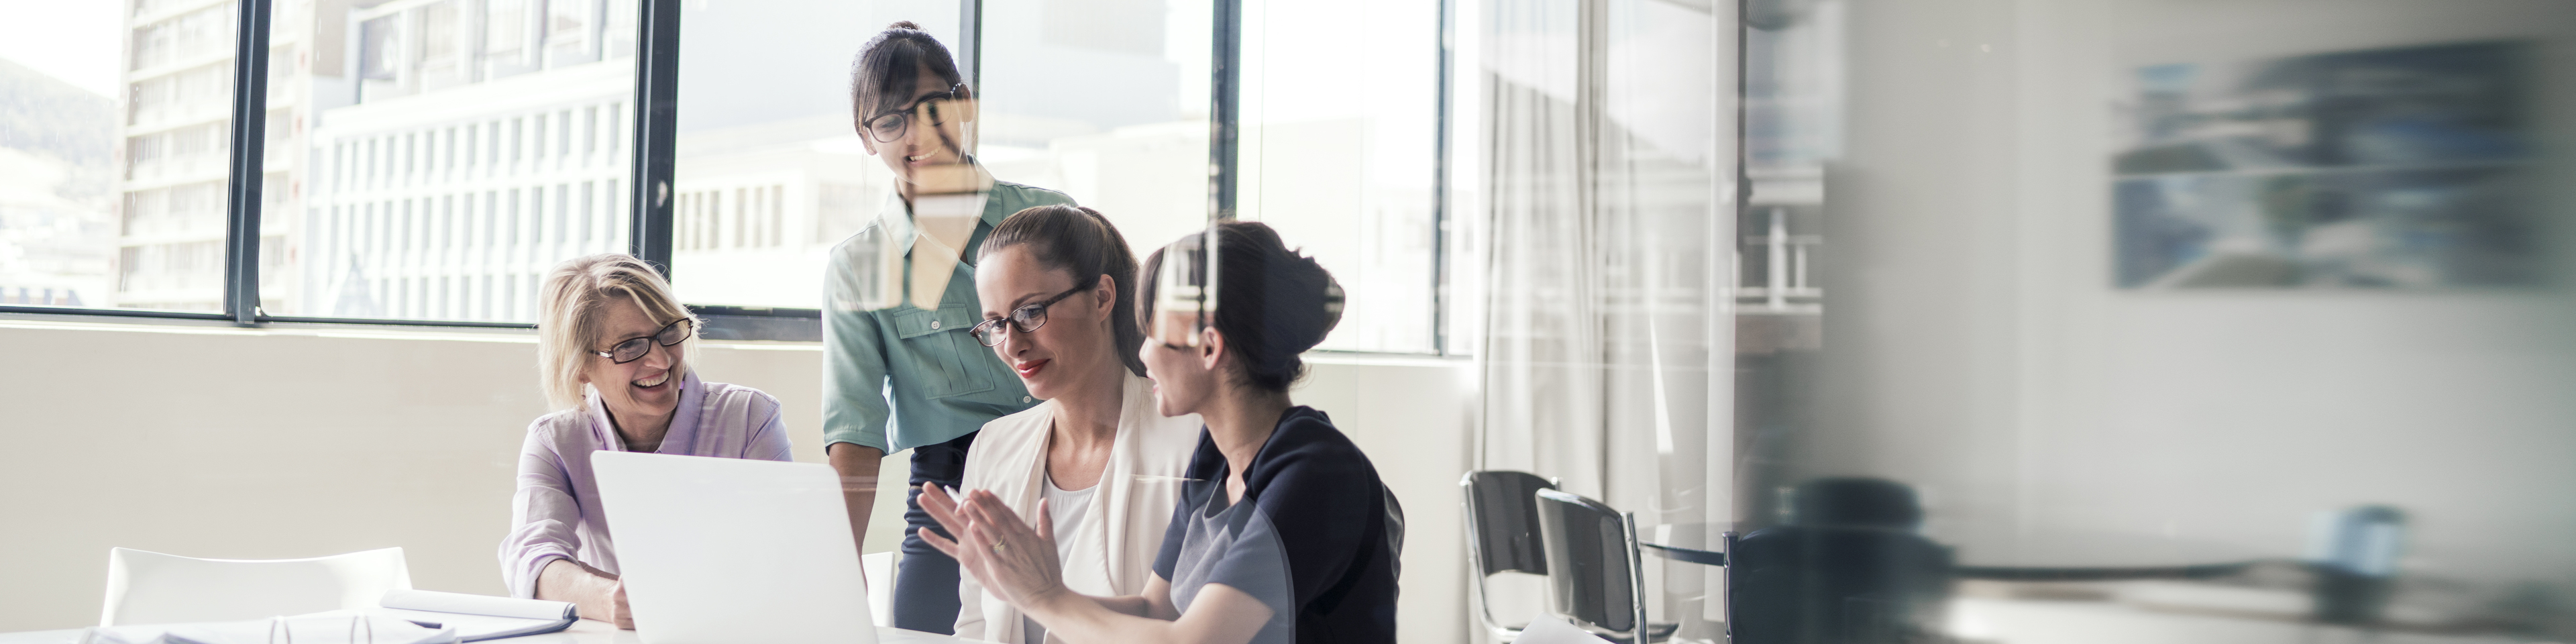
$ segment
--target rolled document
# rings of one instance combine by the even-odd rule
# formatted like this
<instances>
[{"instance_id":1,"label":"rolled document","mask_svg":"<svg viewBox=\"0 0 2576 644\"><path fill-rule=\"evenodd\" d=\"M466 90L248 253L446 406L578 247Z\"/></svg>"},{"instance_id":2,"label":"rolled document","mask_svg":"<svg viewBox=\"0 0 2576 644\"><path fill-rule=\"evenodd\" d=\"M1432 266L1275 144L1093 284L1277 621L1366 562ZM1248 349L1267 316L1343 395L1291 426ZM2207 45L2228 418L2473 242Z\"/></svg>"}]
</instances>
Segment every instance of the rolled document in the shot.
<instances>
[{"instance_id":1,"label":"rolled document","mask_svg":"<svg viewBox=\"0 0 2576 644\"><path fill-rule=\"evenodd\" d=\"M371 612L378 615L395 617L432 628L453 628L459 641L469 642L559 631L572 625L580 616L572 603L406 589L389 590L380 600L381 608Z\"/></svg>"}]
</instances>

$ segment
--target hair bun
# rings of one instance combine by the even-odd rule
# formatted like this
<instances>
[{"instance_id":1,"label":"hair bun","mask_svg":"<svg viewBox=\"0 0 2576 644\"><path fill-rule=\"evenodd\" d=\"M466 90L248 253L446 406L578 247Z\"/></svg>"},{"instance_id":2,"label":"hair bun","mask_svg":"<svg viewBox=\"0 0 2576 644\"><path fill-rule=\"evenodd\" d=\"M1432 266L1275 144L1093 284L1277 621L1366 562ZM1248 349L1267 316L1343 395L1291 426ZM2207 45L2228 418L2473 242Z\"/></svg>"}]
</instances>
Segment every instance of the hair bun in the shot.
<instances>
[{"instance_id":1,"label":"hair bun","mask_svg":"<svg viewBox=\"0 0 2576 644\"><path fill-rule=\"evenodd\" d=\"M886 28L891 29L900 29L922 31L923 29L915 23L907 20L902 20L893 23Z\"/></svg>"},{"instance_id":2,"label":"hair bun","mask_svg":"<svg viewBox=\"0 0 2576 644\"><path fill-rule=\"evenodd\" d=\"M1338 326L1346 306L1346 293L1337 280L1316 261L1311 257L1303 257L1305 261L1314 267L1315 271L1324 274L1325 286L1322 307L1325 314L1324 324L1306 345L1306 350L1318 345Z\"/></svg>"}]
</instances>

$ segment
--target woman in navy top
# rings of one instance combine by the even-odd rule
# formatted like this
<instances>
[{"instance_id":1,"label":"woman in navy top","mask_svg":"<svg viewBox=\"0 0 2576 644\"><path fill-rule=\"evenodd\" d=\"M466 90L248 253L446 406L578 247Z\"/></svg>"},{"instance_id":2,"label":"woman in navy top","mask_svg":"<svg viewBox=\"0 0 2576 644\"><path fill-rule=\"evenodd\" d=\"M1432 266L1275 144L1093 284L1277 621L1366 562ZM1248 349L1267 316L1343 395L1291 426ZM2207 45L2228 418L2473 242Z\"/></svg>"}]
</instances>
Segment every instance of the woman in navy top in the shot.
<instances>
[{"instance_id":1,"label":"woman in navy top","mask_svg":"<svg viewBox=\"0 0 2576 644\"><path fill-rule=\"evenodd\" d=\"M1067 591L1060 580L1046 512L1030 527L989 491L969 490L961 501L935 488L922 491L923 506L959 539L931 541L996 594L1045 626L1052 639L1075 644L1146 642L1213 644L1394 641L1400 516L1366 456L1319 411L1291 403L1286 390L1305 370L1297 355L1316 345L1338 320L1342 295L1327 271L1286 248L1275 231L1259 223L1232 222L1184 239L1147 259L1138 307L1151 336L1141 351L1163 415L1200 414L1206 421L1147 588L1137 596L1093 597ZM1218 244L1217 289L1205 289L1204 239Z\"/></svg>"}]
</instances>

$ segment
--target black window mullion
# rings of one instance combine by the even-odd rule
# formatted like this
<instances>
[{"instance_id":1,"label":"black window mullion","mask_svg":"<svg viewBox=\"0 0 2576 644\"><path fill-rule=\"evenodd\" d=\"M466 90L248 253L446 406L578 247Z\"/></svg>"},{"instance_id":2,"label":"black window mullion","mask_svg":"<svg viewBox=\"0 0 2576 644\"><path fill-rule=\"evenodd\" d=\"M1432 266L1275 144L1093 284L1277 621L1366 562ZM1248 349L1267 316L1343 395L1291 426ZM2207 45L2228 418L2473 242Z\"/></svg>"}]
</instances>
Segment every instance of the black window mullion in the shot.
<instances>
[{"instance_id":1,"label":"black window mullion","mask_svg":"<svg viewBox=\"0 0 2576 644\"><path fill-rule=\"evenodd\" d=\"M1449 272L1451 198L1452 128L1453 121L1456 0L1441 0L1439 4L1434 140L1435 146L1432 190L1432 321L1433 354L1450 355L1448 330L1449 320L1450 278Z\"/></svg>"},{"instance_id":2,"label":"black window mullion","mask_svg":"<svg viewBox=\"0 0 2576 644\"><path fill-rule=\"evenodd\" d=\"M960 0L960 20L956 50L959 66L964 82L976 98L981 99L980 75L983 5L981 0Z\"/></svg>"},{"instance_id":3,"label":"black window mullion","mask_svg":"<svg viewBox=\"0 0 2576 644\"><path fill-rule=\"evenodd\" d=\"M231 127L230 179L228 186L224 312L238 324L250 325L260 320L259 265L269 51L272 0L237 0L237 32Z\"/></svg>"},{"instance_id":4,"label":"black window mullion","mask_svg":"<svg viewBox=\"0 0 2576 644\"><path fill-rule=\"evenodd\" d=\"M667 280L672 274L672 185L675 164L676 108L681 0L639 0L638 45L635 97L636 112L634 140L632 213L630 228L630 253L661 270Z\"/></svg>"},{"instance_id":5,"label":"black window mullion","mask_svg":"<svg viewBox=\"0 0 2576 644\"><path fill-rule=\"evenodd\" d=\"M1210 137L1208 143L1210 158L1210 191L1209 214L1211 222L1234 220L1237 213L1238 148L1242 12L1242 0L1215 0L1212 34Z\"/></svg>"}]
</instances>

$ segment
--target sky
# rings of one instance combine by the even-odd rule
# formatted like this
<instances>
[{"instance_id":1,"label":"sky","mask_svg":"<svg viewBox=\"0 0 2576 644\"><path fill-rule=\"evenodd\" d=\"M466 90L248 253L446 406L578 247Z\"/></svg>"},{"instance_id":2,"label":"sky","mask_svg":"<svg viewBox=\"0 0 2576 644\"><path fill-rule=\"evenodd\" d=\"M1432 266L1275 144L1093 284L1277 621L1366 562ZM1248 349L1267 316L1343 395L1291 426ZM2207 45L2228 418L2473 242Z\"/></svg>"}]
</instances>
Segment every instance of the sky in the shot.
<instances>
[{"instance_id":1,"label":"sky","mask_svg":"<svg viewBox=\"0 0 2576 644\"><path fill-rule=\"evenodd\" d=\"M119 11L126 3L116 0L0 0L0 16L10 16L11 20L0 20L0 57L106 96L117 94L121 20Z\"/></svg>"}]
</instances>

